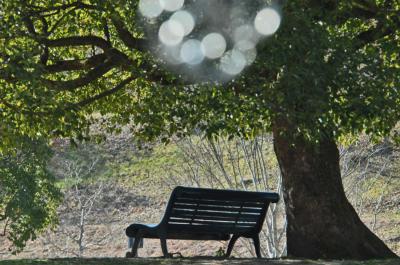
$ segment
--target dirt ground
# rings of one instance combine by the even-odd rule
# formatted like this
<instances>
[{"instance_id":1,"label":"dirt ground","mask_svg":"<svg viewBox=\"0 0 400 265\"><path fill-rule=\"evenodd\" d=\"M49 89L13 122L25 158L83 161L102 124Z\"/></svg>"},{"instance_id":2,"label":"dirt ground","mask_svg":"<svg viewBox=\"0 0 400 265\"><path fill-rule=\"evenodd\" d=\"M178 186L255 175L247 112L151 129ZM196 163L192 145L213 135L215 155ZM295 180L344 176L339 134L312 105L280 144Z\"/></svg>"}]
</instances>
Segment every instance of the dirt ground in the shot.
<instances>
[{"instance_id":1,"label":"dirt ground","mask_svg":"<svg viewBox=\"0 0 400 265\"><path fill-rule=\"evenodd\" d=\"M392 260L359 261L325 261L319 260L315 261L307 260L297 260L283 259L279 260L263 259L240 259L218 260L210 258L198 257L200 258L182 259L157 259L153 258L139 259L66 259L36 260L6 260L0 261L0 265L77 265L184 265L188 264L199 265L275 265L400 265L400 259Z\"/></svg>"},{"instance_id":2,"label":"dirt ground","mask_svg":"<svg viewBox=\"0 0 400 265\"><path fill-rule=\"evenodd\" d=\"M113 194L123 193L126 197L120 202L112 197L104 201L104 205L99 205L99 211L94 211L93 219L85 228L85 250L80 257L91 258L123 258L128 250L125 229L131 222L156 223L160 220L167 201L143 196L136 196L132 193L118 190L108 193ZM7 249L12 246L4 237L0 237L0 260L23 259L41 259L70 258L80 256L77 252L77 245L64 234L76 232L77 228L67 222L75 218L71 213L61 215L61 222L66 231L47 232L35 241L30 241L24 251L15 256ZM168 248L170 253L179 253L184 257L209 256L214 257L226 249L228 242L198 241L168 240ZM397 214L381 213L377 219L375 232L395 253L400 254L400 240L399 236L400 220ZM143 248L139 249L139 257L152 258L161 256L162 254L159 240L145 239ZM234 249L232 256L238 258L251 258L255 256L252 244L247 240L239 240ZM362 219L368 226L372 227L373 216L363 215ZM129 202L129 207L124 206L125 201ZM120 211L114 211L120 206Z\"/></svg>"}]
</instances>

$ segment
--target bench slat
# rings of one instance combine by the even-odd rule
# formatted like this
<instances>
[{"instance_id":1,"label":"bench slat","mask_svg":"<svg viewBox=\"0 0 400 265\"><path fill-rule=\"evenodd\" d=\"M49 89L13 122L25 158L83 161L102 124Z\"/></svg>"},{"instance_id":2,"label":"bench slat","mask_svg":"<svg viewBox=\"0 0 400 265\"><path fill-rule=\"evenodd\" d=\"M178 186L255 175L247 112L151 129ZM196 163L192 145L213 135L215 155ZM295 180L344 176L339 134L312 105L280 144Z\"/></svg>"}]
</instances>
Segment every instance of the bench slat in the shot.
<instances>
[{"instance_id":1,"label":"bench slat","mask_svg":"<svg viewBox=\"0 0 400 265\"><path fill-rule=\"evenodd\" d=\"M229 219L235 220L240 219L246 219L253 220L257 221L260 217L260 215L258 214L248 214L224 212L197 211L179 210L174 209L170 215L171 216L179 217L180 216L193 216L194 218L205 217L213 218L214 217L223 217Z\"/></svg>"},{"instance_id":2,"label":"bench slat","mask_svg":"<svg viewBox=\"0 0 400 265\"><path fill-rule=\"evenodd\" d=\"M191 214L173 214L170 216L170 220L173 218L179 218L193 220L208 220L213 221L211 220L222 221L241 222L246 222L253 223L253 225L257 223L258 219L259 218L240 218L224 217L218 216L198 215L194 216Z\"/></svg>"},{"instance_id":3,"label":"bench slat","mask_svg":"<svg viewBox=\"0 0 400 265\"><path fill-rule=\"evenodd\" d=\"M211 200L199 198L195 199L196 198L176 198L174 203L179 203L191 205L192 204L196 205L196 204L212 206L234 206L239 207L241 206L251 208L255 208L259 209L265 206L265 202L261 203L262 202L248 202L232 201L228 200L224 201L218 200Z\"/></svg>"},{"instance_id":4,"label":"bench slat","mask_svg":"<svg viewBox=\"0 0 400 265\"><path fill-rule=\"evenodd\" d=\"M187 224L186 222L179 220L174 220L174 221L170 223L170 225L179 224L190 225L194 227L201 225L204 227L214 227L223 227L231 229L239 229L237 228L246 229L250 229L254 228L254 226L250 224L244 224L246 223L240 224L236 224L232 222L224 222L208 221L198 220L194 221L190 224Z\"/></svg>"},{"instance_id":5,"label":"bench slat","mask_svg":"<svg viewBox=\"0 0 400 265\"><path fill-rule=\"evenodd\" d=\"M204 205L190 204L185 204L177 202L175 202L173 208L176 209L193 209L209 211L219 211L234 212L251 213L258 213L258 214L262 213L262 208L252 208L236 206L221 205L213 206Z\"/></svg>"},{"instance_id":6,"label":"bench slat","mask_svg":"<svg viewBox=\"0 0 400 265\"><path fill-rule=\"evenodd\" d=\"M180 224L195 226L199 224L212 226L219 225L225 226L229 227L233 229L239 228L254 229L254 223L242 223L226 222L222 222L203 220L197 220L179 219L169 221L168 225ZM213 231L210 227L209 231Z\"/></svg>"},{"instance_id":7,"label":"bench slat","mask_svg":"<svg viewBox=\"0 0 400 265\"><path fill-rule=\"evenodd\" d=\"M191 196L188 194L182 194L177 197L177 198L182 199L196 199L194 200L205 198L210 201L221 201L238 202L242 203L243 202L250 203L263 204L265 201L265 199L261 200L256 198L245 200L241 198L233 197L229 197L214 195L215 196L203 195L195 195Z\"/></svg>"},{"instance_id":8,"label":"bench slat","mask_svg":"<svg viewBox=\"0 0 400 265\"><path fill-rule=\"evenodd\" d=\"M232 201L238 201L259 202L263 202L267 200L276 200L277 198L275 194L260 192L239 191L227 190L202 189L192 188L183 188L177 191L178 197L191 198L197 198L206 197L206 198L219 200L228 199Z\"/></svg>"},{"instance_id":9,"label":"bench slat","mask_svg":"<svg viewBox=\"0 0 400 265\"><path fill-rule=\"evenodd\" d=\"M184 224L178 223L180 224L169 224L168 229L172 231L186 231L199 232L208 233L212 231L217 231L220 233L225 233L229 234L238 233L249 233L255 228L251 227L235 227L231 225L230 226L226 225L216 225L213 223L209 224L205 223L200 223L196 225L190 225Z\"/></svg>"},{"instance_id":10,"label":"bench slat","mask_svg":"<svg viewBox=\"0 0 400 265\"><path fill-rule=\"evenodd\" d=\"M250 230L254 229L254 225L249 225L245 223L236 224L232 223L222 223L206 221L202 220L194 221L191 223L186 222L188 221L177 220L173 220L168 224L169 226L174 225L178 225L195 226L199 225L208 226L209 232L215 231L216 230L212 230L217 226L229 227L230 228L229 232L234 233L234 230L237 229L241 228L245 229Z\"/></svg>"}]
</instances>

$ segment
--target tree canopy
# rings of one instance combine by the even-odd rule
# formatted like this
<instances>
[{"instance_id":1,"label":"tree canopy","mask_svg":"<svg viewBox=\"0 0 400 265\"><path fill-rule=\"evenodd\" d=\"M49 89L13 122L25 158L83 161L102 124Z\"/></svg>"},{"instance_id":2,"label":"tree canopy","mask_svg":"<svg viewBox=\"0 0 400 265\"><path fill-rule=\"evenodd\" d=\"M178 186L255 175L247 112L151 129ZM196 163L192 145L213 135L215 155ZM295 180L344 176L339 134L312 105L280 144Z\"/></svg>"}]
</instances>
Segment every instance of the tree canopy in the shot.
<instances>
[{"instance_id":1,"label":"tree canopy","mask_svg":"<svg viewBox=\"0 0 400 265\"><path fill-rule=\"evenodd\" d=\"M205 130L208 135L221 132L251 136L261 130L270 130L272 121L278 116L284 116L292 120L298 130L310 135L318 135L325 130L332 131L337 136L363 131L377 135L387 135L399 119L400 98L399 93L399 15L400 5L395 1L367 1L361 0L341 2L333 1L289 1L282 4L283 22L277 34L259 44L257 62L243 74L226 84L205 83L190 85L174 73L168 72L168 65L148 53L146 34L141 25L137 7L138 1L21 1L1 0L0 98L2 147L12 144L17 134L31 137L60 135L81 138L87 133L87 127L93 119L93 113L110 114L111 125L133 122L137 125L135 133L150 138L165 135L188 133L194 128Z\"/></svg>"}]
</instances>

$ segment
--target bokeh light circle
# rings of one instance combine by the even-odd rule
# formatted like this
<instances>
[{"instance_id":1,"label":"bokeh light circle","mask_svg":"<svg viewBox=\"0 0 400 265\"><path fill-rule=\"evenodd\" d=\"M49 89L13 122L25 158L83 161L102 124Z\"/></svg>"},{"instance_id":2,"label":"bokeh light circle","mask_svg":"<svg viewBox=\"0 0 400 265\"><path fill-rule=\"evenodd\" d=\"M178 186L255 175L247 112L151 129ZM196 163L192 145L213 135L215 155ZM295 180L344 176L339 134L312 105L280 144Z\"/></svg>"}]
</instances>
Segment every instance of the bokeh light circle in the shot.
<instances>
[{"instance_id":1,"label":"bokeh light circle","mask_svg":"<svg viewBox=\"0 0 400 265\"><path fill-rule=\"evenodd\" d=\"M173 46L177 45L182 42L182 41L184 37L184 27L179 22L172 20L166 20L161 26L159 30L159 38L161 42L165 45L169 46Z\"/></svg>"},{"instance_id":2,"label":"bokeh light circle","mask_svg":"<svg viewBox=\"0 0 400 265\"><path fill-rule=\"evenodd\" d=\"M254 24L255 28L257 32L263 35L268 36L274 34L278 29L280 25L281 21L281 17L280 14L274 9L269 7L267 8L262 9L264 10L259 11L255 19Z\"/></svg>"},{"instance_id":3,"label":"bokeh light circle","mask_svg":"<svg viewBox=\"0 0 400 265\"><path fill-rule=\"evenodd\" d=\"M247 66L252 64L255 60L257 56L257 51L255 45L256 44L250 41L244 40L235 44L234 50L235 49L241 52L245 57Z\"/></svg>"},{"instance_id":4,"label":"bokeh light circle","mask_svg":"<svg viewBox=\"0 0 400 265\"><path fill-rule=\"evenodd\" d=\"M225 38L220 34L218 33L210 33L204 37L201 43L201 48L204 54L207 58L213 59L220 58L224 53L226 49L227 45Z\"/></svg>"},{"instance_id":5,"label":"bokeh light circle","mask_svg":"<svg viewBox=\"0 0 400 265\"><path fill-rule=\"evenodd\" d=\"M243 70L246 66L247 62L245 55L241 52L238 50L234 49L229 51L221 58L220 65L220 69L225 73L232 76L236 75L243 71Z\"/></svg>"},{"instance_id":6,"label":"bokeh light circle","mask_svg":"<svg viewBox=\"0 0 400 265\"><path fill-rule=\"evenodd\" d=\"M201 43L199 40L191 39L186 41L185 41L182 45L180 53L181 60L186 63L190 65L197 65L201 63L204 59L204 54L202 51L201 47Z\"/></svg>"},{"instance_id":7,"label":"bokeh light circle","mask_svg":"<svg viewBox=\"0 0 400 265\"><path fill-rule=\"evenodd\" d=\"M163 59L167 62L172 65L179 65L183 63L180 56L181 46L181 44L177 44L179 45L171 46L164 46L161 53L160 54Z\"/></svg>"},{"instance_id":8,"label":"bokeh light circle","mask_svg":"<svg viewBox=\"0 0 400 265\"><path fill-rule=\"evenodd\" d=\"M159 0L160 2L161 7L165 10L170 11L176 11L180 9L181 9L184 4L184 0Z\"/></svg>"},{"instance_id":9,"label":"bokeh light circle","mask_svg":"<svg viewBox=\"0 0 400 265\"><path fill-rule=\"evenodd\" d=\"M235 44L235 48L241 51L247 51L245 50L255 49L256 45L257 44L249 40L242 40L236 43Z\"/></svg>"},{"instance_id":10,"label":"bokeh light circle","mask_svg":"<svg viewBox=\"0 0 400 265\"><path fill-rule=\"evenodd\" d=\"M239 42L244 40L253 42L254 43L258 41L259 36L252 25L246 24L235 29L233 33L233 38L235 42Z\"/></svg>"},{"instance_id":11,"label":"bokeh light circle","mask_svg":"<svg viewBox=\"0 0 400 265\"><path fill-rule=\"evenodd\" d=\"M198 0L194 1L176 0L139 0L140 13L148 20L140 18L139 22L146 23L145 28L149 35L145 37L149 42L149 50L158 55L160 60L181 76L193 81L199 82L206 81L226 82L238 75L247 67L254 63L258 52L257 47L260 42L273 35L280 27L282 18L277 3L266 7L266 2L261 0L251 1L236 0L224 1Z\"/></svg>"},{"instance_id":12,"label":"bokeh light circle","mask_svg":"<svg viewBox=\"0 0 400 265\"><path fill-rule=\"evenodd\" d=\"M139 5L139 10L142 15L148 18L155 18L159 16L163 11L163 8L160 2L160 0L140 0Z\"/></svg>"},{"instance_id":13,"label":"bokeh light circle","mask_svg":"<svg viewBox=\"0 0 400 265\"><path fill-rule=\"evenodd\" d=\"M174 13L170 18L171 21L175 21L179 23L183 26L184 30L184 35L186 36L190 34L194 28L195 24L195 21L193 16L187 11L182 10Z\"/></svg>"}]
</instances>

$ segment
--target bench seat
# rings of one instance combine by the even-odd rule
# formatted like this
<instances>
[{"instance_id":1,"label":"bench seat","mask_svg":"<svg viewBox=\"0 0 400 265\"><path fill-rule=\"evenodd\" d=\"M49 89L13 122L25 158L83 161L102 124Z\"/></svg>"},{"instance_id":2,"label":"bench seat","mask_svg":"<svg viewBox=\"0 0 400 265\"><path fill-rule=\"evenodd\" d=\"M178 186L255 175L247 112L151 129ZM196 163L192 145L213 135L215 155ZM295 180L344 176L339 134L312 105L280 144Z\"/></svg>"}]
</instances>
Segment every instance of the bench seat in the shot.
<instances>
[{"instance_id":1,"label":"bench seat","mask_svg":"<svg viewBox=\"0 0 400 265\"><path fill-rule=\"evenodd\" d=\"M181 227L177 229L169 229L166 235L166 239L187 240L209 240L226 241L230 239L230 234L218 233L219 232L203 233L194 233L190 227L184 228ZM141 224L133 224L129 226L126 230L126 236L136 238L140 230L140 236L143 238L155 239L159 239L160 229L159 225L149 224Z\"/></svg>"}]
</instances>

